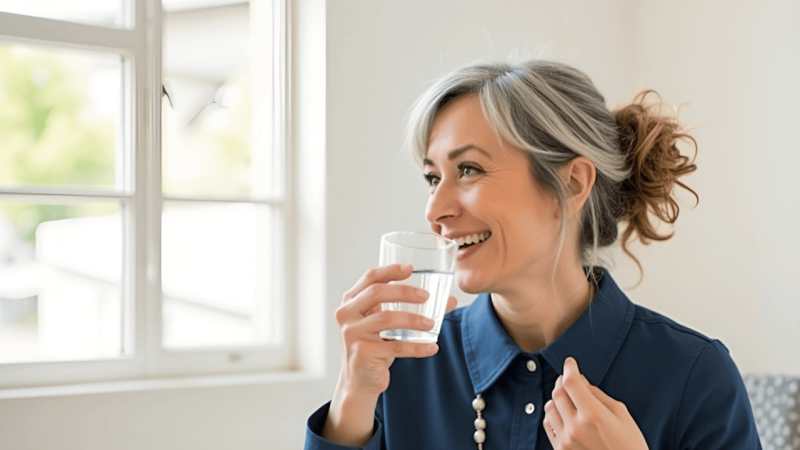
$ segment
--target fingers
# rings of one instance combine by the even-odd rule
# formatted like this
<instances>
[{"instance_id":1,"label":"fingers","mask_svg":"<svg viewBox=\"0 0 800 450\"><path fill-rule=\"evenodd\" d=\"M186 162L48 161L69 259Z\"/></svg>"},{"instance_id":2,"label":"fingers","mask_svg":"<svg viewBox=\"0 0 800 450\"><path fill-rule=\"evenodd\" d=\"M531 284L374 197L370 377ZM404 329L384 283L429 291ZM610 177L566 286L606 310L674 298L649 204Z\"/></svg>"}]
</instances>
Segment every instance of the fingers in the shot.
<instances>
[{"instance_id":1,"label":"fingers","mask_svg":"<svg viewBox=\"0 0 800 450\"><path fill-rule=\"evenodd\" d=\"M592 411L603 405L589 389L589 383L580 373L577 363L574 358L569 357L565 360L562 384L569 398L576 407L578 411Z\"/></svg>"},{"instance_id":2,"label":"fingers","mask_svg":"<svg viewBox=\"0 0 800 450\"><path fill-rule=\"evenodd\" d=\"M391 281L396 281L405 279L411 276L413 269L412 264L393 264L385 266L372 268L367 271L356 283L353 287L344 294L343 299L344 304L355 297L372 284L379 283L387 283Z\"/></svg>"},{"instance_id":3,"label":"fingers","mask_svg":"<svg viewBox=\"0 0 800 450\"><path fill-rule=\"evenodd\" d=\"M429 298L429 293L422 289L411 286L399 284L393 284L377 283L364 288L358 295L341 305L337 310L335 315L337 322L341 325L379 311L380 303L387 302L396 302L423 303Z\"/></svg>"},{"instance_id":4,"label":"fingers","mask_svg":"<svg viewBox=\"0 0 800 450\"><path fill-rule=\"evenodd\" d=\"M546 432L552 443L554 443L556 436L563 434L564 426L564 422L553 400L552 399L545 403L544 410L545 408L545 418L543 422Z\"/></svg>"},{"instance_id":5,"label":"fingers","mask_svg":"<svg viewBox=\"0 0 800 450\"><path fill-rule=\"evenodd\" d=\"M382 305L379 303L374 306L368 310L364 312L363 313L364 316L369 316L378 312L382 311Z\"/></svg>"},{"instance_id":6,"label":"fingers","mask_svg":"<svg viewBox=\"0 0 800 450\"><path fill-rule=\"evenodd\" d=\"M564 386L563 383L564 376L560 376L556 381L552 396L552 400L560 416L564 420L569 421L575 417L577 413L577 409Z\"/></svg>"},{"instance_id":7,"label":"fingers","mask_svg":"<svg viewBox=\"0 0 800 450\"><path fill-rule=\"evenodd\" d=\"M433 356L438 352L439 348L437 344L415 343L400 341L383 341L379 342L362 342L358 344L364 352L382 358L423 358Z\"/></svg>"},{"instance_id":8,"label":"fingers","mask_svg":"<svg viewBox=\"0 0 800 450\"><path fill-rule=\"evenodd\" d=\"M446 308L445 313L447 313L453 310L458 306L457 304L457 300L455 296L449 296L448 301Z\"/></svg>"},{"instance_id":9,"label":"fingers","mask_svg":"<svg viewBox=\"0 0 800 450\"><path fill-rule=\"evenodd\" d=\"M596 386L589 384L589 390L601 404L617 415L623 410L627 411L627 407L623 403L616 400L606 394L606 393Z\"/></svg>"},{"instance_id":10,"label":"fingers","mask_svg":"<svg viewBox=\"0 0 800 450\"><path fill-rule=\"evenodd\" d=\"M550 442L552 448L557 448L557 444L556 442L557 436L557 432L556 432L546 417L543 421L543 427Z\"/></svg>"},{"instance_id":11,"label":"fingers","mask_svg":"<svg viewBox=\"0 0 800 450\"><path fill-rule=\"evenodd\" d=\"M554 448L647 448L644 438L623 403L614 400L597 387L591 385L585 377L581 375L576 361L572 358L566 358L564 366L564 372L556 381L551 400L545 404L545 418L543 425L548 437ZM637 445L630 447L621 444L629 442L631 437L638 441Z\"/></svg>"},{"instance_id":12,"label":"fingers","mask_svg":"<svg viewBox=\"0 0 800 450\"><path fill-rule=\"evenodd\" d=\"M379 331L394 329L410 329L424 331L430 331L434 326L435 322L431 319L415 313L396 311L380 311L368 316L360 324L364 332L377 338Z\"/></svg>"}]
</instances>

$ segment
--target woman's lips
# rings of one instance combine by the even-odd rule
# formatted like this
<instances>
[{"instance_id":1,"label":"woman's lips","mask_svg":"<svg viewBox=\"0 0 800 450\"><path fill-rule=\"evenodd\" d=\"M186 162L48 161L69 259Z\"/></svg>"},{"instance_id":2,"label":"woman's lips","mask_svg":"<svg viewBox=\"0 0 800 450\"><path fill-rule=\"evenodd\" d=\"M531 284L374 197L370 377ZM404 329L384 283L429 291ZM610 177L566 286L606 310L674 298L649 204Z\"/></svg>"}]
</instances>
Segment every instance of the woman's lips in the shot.
<instances>
[{"instance_id":1,"label":"woman's lips","mask_svg":"<svg viewBox=\"0 0 800 450\"><path fill-rule=\"evenodd\" d=\"M454 239L460 248L465 248L469 246L476 245L486 241L490 238L492 234L489 230L486 230L481 232L470 235L459 237Z\"/></svg>"},{"instance_id":2,"label":"woman's lips","mask_svg":"<svg viewBox=\"0 0 800 450\"><path fill-rule=\"evenodd\" d=\"M457 258L458 260L466 258L470 256L474 253L480 248L488 241L491 236L491 233L488 238L483 240L483 241L476 244L471 244L459 249L457 253Z\"/></svg>"}]
</instances>

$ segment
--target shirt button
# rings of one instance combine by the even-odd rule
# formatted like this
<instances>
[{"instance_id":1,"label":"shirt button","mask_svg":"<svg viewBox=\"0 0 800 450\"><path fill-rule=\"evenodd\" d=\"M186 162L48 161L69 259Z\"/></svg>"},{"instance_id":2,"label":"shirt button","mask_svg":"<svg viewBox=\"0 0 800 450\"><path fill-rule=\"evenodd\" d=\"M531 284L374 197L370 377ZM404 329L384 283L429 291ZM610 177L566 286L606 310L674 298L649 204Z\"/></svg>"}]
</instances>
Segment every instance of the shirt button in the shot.
<instances>
[{"instance_id":1,"label":"shirt button","mask_svg":"<svg viewBox=\"0 0 800 450\"><path fill-rule=\"evenodd\" d=\"M528 414L532 414L534 412L535 408L534 404L532 403L528 403L525 408L525 412Z\"/></svg>"},{"instance_id":2,"label":"shirt button","mask_svg":"<svg viewBox=\"0 0 800 450\"><path fill-rule=\"evenodd\" d=\"M537 367L535 362L533 360L529 360L526 365L529 372L533 372L535 371Z\"/></svg>"}]
</instances>

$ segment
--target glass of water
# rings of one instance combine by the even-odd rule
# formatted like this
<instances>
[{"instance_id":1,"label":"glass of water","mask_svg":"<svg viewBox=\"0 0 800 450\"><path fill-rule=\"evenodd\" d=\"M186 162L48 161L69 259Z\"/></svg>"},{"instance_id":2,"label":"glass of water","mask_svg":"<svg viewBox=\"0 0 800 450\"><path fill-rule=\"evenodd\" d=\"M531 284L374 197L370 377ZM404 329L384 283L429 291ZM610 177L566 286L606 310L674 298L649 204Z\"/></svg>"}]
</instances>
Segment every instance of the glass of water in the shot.
<instances>
[{"instance_id":1,"label":"glass of water","mask_svg":"<svg viewBox=\"0 0 800 450\"><path fill-rule=\"evenodd\" d=\"M380 259L379 266L394 264L413 264L413 272L410 278L392 283L405 284L421 288L429 292L430 296L425 303L391 302L382 303L382 310L412 312L429 318L435 321L434 329L427 331L401 329L385 330L380 332L380 336L385 339L424 343L436 343L444 316L454 275L456 255L458 246L456 242L431 233L407 232L394 232L383 235L381 239Z\"/></svg>"}]
</instances>

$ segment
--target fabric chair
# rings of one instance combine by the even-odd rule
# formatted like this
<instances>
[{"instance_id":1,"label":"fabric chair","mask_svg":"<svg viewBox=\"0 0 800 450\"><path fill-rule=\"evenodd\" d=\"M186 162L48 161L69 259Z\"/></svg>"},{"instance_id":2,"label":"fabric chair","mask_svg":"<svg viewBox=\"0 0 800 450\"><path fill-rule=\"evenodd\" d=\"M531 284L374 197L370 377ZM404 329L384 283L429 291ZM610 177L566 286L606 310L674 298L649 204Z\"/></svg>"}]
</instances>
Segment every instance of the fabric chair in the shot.
<instances>
[{"instance_id":1,"label":"fabric chair","mask_svg":"<svg viewBox=\"0 0 800 450\"><path fill-rule=\"evenodd\" d=\"M800 376L792 376L753 374L743 376L752 406L757 428L764 450L800 450Z\"/></svg>"}]
</instances>

